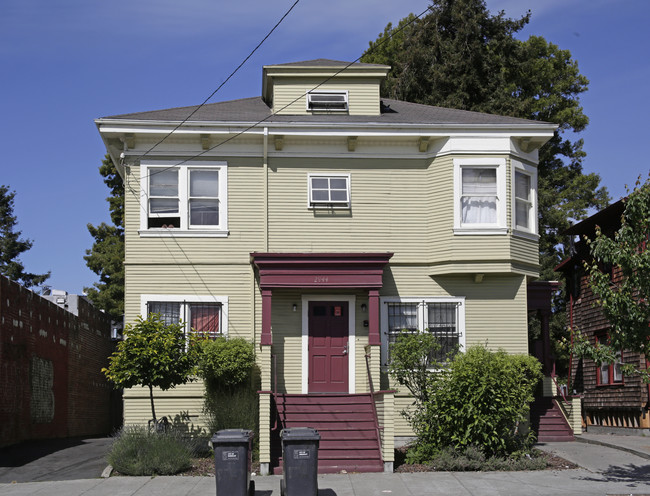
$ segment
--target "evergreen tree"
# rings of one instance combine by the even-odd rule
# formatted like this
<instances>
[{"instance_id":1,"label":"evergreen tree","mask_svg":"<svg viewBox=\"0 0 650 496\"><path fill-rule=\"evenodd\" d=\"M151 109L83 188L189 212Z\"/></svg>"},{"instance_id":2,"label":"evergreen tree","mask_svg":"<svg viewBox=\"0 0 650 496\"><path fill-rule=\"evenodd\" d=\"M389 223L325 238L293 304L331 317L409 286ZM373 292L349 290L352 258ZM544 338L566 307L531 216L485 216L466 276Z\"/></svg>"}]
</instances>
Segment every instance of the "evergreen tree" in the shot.
<instances>
[{"instance_id":1,"label":"evergreen tree","mask_svg":"<svg viewBox=\"0 0 650 496\"><path fill-rule=\"evenodd\" d=\"M15 192L9 190L8 186L0 185L0 273L10 279L19 283L28 288L40 285L49 278L50 272L43 274L34 274L26 272L23 264L18 257L33 246L33 241L28 239L20 239L22 231L14 231L18 220L14 214L14 204Z\"/></svg>"},{"instance_id":2,"label":"evergreen tree","mask_svg":"<svg viewBox=\"0 0 650 496\"><path fill-rule=\"evenodd\" d=\"M95 240L91 249L87 250L84 258L88 267L100 277L100 281L89 288L84 288L89 298L95 306L105 311L114 319L120 319L124 312L124 190L123 183L109 155L106 155L99 170L111 194L107 199L109 207L112 224L102 223L97 226L88 223L88 230Z\"/></svg>"}]
</instances>

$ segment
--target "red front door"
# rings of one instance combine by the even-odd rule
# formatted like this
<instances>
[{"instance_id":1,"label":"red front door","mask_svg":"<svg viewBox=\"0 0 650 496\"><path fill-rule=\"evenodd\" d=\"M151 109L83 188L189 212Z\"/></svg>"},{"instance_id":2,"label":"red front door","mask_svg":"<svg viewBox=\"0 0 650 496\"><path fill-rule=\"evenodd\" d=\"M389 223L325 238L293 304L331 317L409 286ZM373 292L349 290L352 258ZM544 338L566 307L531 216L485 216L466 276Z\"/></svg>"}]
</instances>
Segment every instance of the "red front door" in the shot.
<instances>
[{"instance_id":1,"label":"red front door","mask_svg":"<svg viewBox=\"0 0 650 496\"><path fill-rule=\"evenodd\" d=\"M308 385L310 393L348 392L348 334L349 313L348 302L332 302L310 301L308 321L309 337L308 350L309 370Z\"/></svg>"}]
</instances>

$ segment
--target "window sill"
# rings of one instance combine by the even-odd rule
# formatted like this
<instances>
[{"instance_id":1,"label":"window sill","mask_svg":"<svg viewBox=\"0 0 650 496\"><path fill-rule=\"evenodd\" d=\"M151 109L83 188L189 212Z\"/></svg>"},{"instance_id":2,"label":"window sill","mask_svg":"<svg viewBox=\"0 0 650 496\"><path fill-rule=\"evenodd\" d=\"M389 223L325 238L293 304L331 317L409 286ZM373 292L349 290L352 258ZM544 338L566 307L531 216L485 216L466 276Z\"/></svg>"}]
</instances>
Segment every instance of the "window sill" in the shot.
<instances>
[{"instance_id":1,"label":"window sill","mask_svg":"<svg viewBox=\"0 0 650 496\"><path fill-rule=\"evenodd\" d=\"M531 240L534 241L539 241L540 236L537 234L532 232L514 229L513 230L512 232L513 236Z\"/></svg>"},{"instance_id":2,"label":"window sill","mask_svg":"<svg viewBox=\"0 0 650 496\"><path fill-rule=\"evenodd\" d=\"M484 227L486 228L478 227L457 227L453 229L454 235L506 235L508 232L508 228L502 227Z\"/></svg>"},{"instance_id":3,"label":"window sill","mask_svg":"<svg viewBox=\"0 0 650 496\"><path fill-rule=\"evenodd\" d=\"M201 230L197 229L195 230L167 229L150 229L148 230L139 230L138 233L140 237L216 237L223 238L229 236L229 231L225 230Z\"/></svg>"}]
</instances>

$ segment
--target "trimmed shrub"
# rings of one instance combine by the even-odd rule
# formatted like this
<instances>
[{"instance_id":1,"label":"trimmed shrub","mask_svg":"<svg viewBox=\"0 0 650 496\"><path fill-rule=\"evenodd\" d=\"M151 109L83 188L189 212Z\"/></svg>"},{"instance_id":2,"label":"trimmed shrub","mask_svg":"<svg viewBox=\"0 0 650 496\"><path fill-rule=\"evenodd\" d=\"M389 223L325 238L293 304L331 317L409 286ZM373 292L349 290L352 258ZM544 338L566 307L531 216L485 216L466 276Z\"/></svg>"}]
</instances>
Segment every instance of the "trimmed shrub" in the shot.
<instances>
[{"instance_id":1,"label":"trimmed shrub","mask_svg":"<svg viewBox=\"0 0 650 496\"><path fill-rule=\"evenodd\" d=\"M473 346L463 353L458 354L447 364L434 364L433 368L427 360L435 344L431 338L424 339L418 334L405 334L391 347L391 356L396 358L390 366L389 373L402 385L406 386L415 397L415 407L403 412L413 428L417 438L407 455L407 463L427 463L447 448L464 453L473 446L487 457L504 456L519 450L528 450L532 445L533 437L523 435L518 425L526 419L535 389L541 378L541 365L535 358L525 355L511 355L502 350L492 352L481 346Z\"/></svg>"},{"instance_id":2,"label":"trimmed shrub","mask_svg":"<svg viewBox=\"0 0 650 496\"><path fill-rule=\"evenodd\" d=\"M191 439L186 438L172 430L165 432L154 432L143 426L132 425L125 427L119 432L112 445L107 457L108 461L119 473L134 476L172 475L188 469L193 465L191 460L194 455L194 444Z\"/></svg>"},{"instance_id":3,"label":"trimmed shrub","mask_svg":"<svg viewBox=\"0 0 650 496\"><path fill-rule=\"evenodd\" d=\"M198 369L199 375L205 380L207 389L212 391L225 390L233 390L250 380L255 363L255 357L253 344L241 338L228 339L224 338L218 338L214 340L207 340L200 342L201 349Z\"/></svg>"}]
</instances>

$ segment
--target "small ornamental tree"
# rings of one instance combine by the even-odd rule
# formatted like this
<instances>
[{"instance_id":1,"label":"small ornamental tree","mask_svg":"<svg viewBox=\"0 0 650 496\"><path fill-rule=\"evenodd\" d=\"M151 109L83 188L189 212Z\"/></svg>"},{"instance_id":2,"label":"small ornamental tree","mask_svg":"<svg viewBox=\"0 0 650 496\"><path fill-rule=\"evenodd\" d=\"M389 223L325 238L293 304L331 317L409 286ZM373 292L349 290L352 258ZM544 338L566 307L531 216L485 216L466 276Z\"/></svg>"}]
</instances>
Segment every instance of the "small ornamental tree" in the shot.
<instances>
[{"instance_id":1,"label":"small ornamental tree","mask_svg":"<svg viewBox=\"0 0 650 496\"><path fill-rule=\"evenodd\" d=\"M590 357L599 364L615 362L617 353L624 349L644 354L646 360L650 360L650 248L649 244L650 224L650 178L643 184L638 180L635 188L624 201L625 208L621 221L621 227L612 238L603 234L600 227L596 228L595 238L587 241L593 259L585 263L585 268L589 278L590 287L597 298L597 304L610 324L608 345L599 342L598 346L588 342L583 335L579 340L575 350L577 355ZM650 379L647 370L638 370L637 364L622 364L622 369L625 374L641 373L647 383ZM620 269L620 279L613 283L610 271L602 271L603 266L612 266Z\"/></svg>"},{"instance_id":2,"label":"small ornamental tree","mask_svg":"<svg viewBox=\"0 0 650 496\"><path fill-rule=\"evenodd\" d=\"M153 388L157 387L164 391L188 382L195 371L198 357L198 345L192 336L187 349L183 323L166 325L158 314L151 314L145 319L138 317L134 324L128 324L124 331L125 339L118 344L116 352L109 357L109 367L101 369L108 379L113 382L116 388L128 388L139 385L149 388L153 423L157 422L154 404Z\"/></svg>"}]
</instances>

